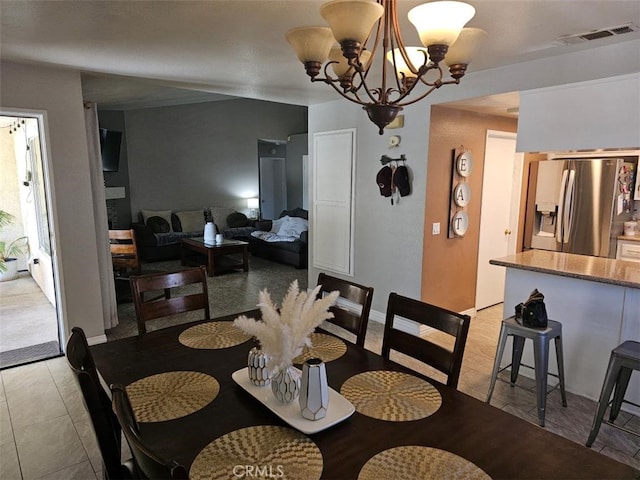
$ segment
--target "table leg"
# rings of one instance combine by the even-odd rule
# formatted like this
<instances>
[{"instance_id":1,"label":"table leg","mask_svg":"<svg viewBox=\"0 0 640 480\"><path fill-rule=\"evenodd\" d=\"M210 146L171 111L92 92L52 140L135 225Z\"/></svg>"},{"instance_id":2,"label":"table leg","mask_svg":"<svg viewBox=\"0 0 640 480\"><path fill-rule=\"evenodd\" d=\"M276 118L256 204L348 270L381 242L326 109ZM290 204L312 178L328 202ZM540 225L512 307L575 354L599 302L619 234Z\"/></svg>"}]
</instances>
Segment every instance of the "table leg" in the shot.
<instances>
[{"instance_id":1,"label":"table leg","mask_svg":"<svg viewBox=\"0 0 640 480\"><path fill-rule=\"evenodd\" d=\"M215 262L214 260L215 256L212 249L209 249L207 253L208 260L207 264L208 262L207 268L209 277L213 277L215 274Z\"/></svg>"},{"instance_id":2,"label":"table leg","mask_svg":"<svg viewBox=\"0 0 640 480\"><path fill-rule=\"evenodd\" d=\"M243 248L243 270L244 272L248 272L249 268L248 267L248 249L246 245Z\"/></svg>"}]
</instances>

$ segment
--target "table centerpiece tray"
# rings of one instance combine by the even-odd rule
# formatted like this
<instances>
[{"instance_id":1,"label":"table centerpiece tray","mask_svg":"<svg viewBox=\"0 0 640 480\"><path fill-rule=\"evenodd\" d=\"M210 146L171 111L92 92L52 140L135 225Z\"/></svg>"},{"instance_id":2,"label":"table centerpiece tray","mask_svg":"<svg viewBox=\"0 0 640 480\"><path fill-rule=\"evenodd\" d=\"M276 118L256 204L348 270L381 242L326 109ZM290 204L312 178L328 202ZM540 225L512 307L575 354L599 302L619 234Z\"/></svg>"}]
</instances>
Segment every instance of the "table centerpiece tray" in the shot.
<instances>
[{"instance_id":1,"label":"table centerpiece tray","mask_svg":"<svg viewBox=\"0 0 640 480\"><path fill-rule=\"evenodd\" d=\"M326 416L318 420L308 420L302 416L300 406L297 399L288 404L282 403L275 398L270 385L264 386L257 386L252 384L249 379L247 367L235 371L232 375L233 380L242 388L265 406L290 426L305 434L317 433L335 425L349 418L355 411L354 405L336 391L329 387L329 403Z\"/></svg>"}]
</instances>

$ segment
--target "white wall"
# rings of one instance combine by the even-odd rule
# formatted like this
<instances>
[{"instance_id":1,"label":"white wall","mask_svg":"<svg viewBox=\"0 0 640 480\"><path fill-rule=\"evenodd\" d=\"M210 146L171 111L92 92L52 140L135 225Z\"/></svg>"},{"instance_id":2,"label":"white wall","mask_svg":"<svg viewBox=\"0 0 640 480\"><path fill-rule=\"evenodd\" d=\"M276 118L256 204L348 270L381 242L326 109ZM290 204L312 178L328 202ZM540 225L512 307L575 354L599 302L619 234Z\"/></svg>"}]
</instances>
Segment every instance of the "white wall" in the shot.
<instances>
[{"instance_id":1,"label":"white wall","mask_svg":"<svg viewBox=\"0 0 640 480\"><path fill-rule=\"evenodd\" d=\"M84 122L80 73L67 70L2 62L0 70L0 110L28 109L46 112L47 130L44 137L48 140L51 167L50 171L54 222L56 228L52 233L56 237L57 253L60 262L61 306L67 336L71 326L81 326L89 338L104 334L100 289L99 282L96 239L88 161L87 144Z\"/></svg>"},{"instance_id":2,"label":"white wall","mask_svg":"<svg viewBox=\"0 0 640 480\"><path fill-rule=\"evenodd\" d=\"M420 298L426 165L430 119L430 102L439 103L500 93L521 91L640 72L640 39L535 61L519 63L511 66L468 74L459 86L444 86L426 99L405 109L405 125L403 129L387 130L383 136L377 135L377 129L367 118L366 114L359 106L341 99L309 108L309 135L310 143L315 132L353 127L358 128L356 170L355 282L374 287L373 310L385 312L388 294L393 291L416 298ZM380 196L376 184L376 174L381 166L379 159L383 153L395 157L401 153L406 153L413 176L412 194L402 199L400 205L390 206L388 200ZM390 151L386 142L391 134L402 136L401 146ZM309 268L309 284L314 285L317 280L318 270ZM610 122L604 114L599 120L605 129ZM319 84L316 88L330 88ZM452 150L460 145L451 145Z\"/></svg>"}]
</instances>

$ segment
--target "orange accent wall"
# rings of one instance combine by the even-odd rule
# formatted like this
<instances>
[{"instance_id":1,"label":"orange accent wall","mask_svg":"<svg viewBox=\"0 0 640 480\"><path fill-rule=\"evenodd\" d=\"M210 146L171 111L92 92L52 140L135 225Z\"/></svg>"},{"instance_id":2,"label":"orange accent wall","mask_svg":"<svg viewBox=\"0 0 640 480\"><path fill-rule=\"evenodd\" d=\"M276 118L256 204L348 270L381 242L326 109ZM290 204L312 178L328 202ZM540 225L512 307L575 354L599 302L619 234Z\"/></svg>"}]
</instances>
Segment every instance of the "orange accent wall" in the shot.
<instances>
[{"instance_id":1,"label":"orange accent wall","mask_svg":"<svg viewBox=\"0 0 640 480\"><path fill-rule=\"evenodd\" d=\"M486 130L517 132L517 120L465 111L441 106L432 106L431 113L425 206L421 300L458 312L474 308L475 298L480 214ZM471 200L467 210L469 217L469 228L465 237L448 239L448 229L450 202L452 151L462 145L473 154L473 169L469 181L471 189ZM432 235L433 222L440 222L441 235Z\"/></svg>"}]
</instances>

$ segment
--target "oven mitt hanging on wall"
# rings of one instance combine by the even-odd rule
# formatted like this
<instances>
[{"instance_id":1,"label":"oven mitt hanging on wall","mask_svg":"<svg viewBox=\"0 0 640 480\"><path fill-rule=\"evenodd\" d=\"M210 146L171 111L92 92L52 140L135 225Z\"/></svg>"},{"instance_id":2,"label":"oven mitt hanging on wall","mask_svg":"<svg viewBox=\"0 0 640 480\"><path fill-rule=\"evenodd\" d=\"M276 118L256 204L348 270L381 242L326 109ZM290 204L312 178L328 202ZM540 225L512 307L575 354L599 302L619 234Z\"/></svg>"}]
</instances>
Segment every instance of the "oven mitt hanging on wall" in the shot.
<instances>
[{"instance_id":1,"label":"oven mitt hanging on wall","mask_svg":"<svg viewBox=\"0 0 640 480\"><path fill-rule=\"evenodd\" d=\"M388 166L383 166L377 174L376 180L380 190L380 194L385 197L390 197L392 193L392 169Z\"/></svg>"},{"instance_id":2,"label":"oven mitt hanging on wall","mask_svg":"<svg viewBox=\"0 0 640 480\"><path fill-rule=\"evenodd\" d=\"M408 168L406 166L402 165L396 168L393 174L393 183L395 187L399 193L401 197L405 197L411 193L411 189L410 184Z\"/></svg>"}]
</instances>

